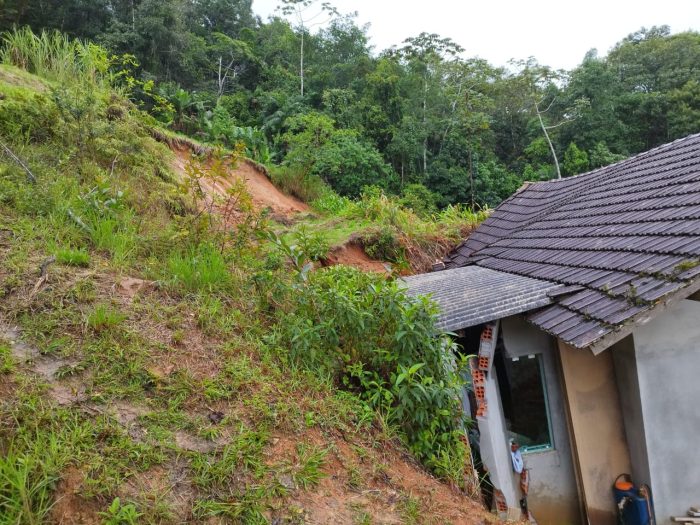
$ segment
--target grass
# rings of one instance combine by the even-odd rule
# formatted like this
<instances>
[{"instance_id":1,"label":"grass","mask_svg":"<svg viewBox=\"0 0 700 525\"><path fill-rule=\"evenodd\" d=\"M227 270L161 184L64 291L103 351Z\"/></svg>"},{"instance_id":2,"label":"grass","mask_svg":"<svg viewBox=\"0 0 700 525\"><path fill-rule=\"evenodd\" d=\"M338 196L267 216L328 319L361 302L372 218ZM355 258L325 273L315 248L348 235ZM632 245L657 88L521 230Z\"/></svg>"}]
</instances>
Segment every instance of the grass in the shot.
<instances>
[{"instance_id":1,"label":"grass","mask_svg":"<svg viewBox=\"0 0 700 525\"><path fill-rule=\"evenodd\" d=\"M87 326L97 333L101 333L106 331L115 329L117 327L126 319L125 315L104 304L100 304L92 311L88 315L86 319Z\"/></svg>"},{"instance_id":2,"label":"grass","mask_svg":"<svg viewBox=\"0 0 700 525\"><path fill-rule=\"evenodd\" d=\"M206 291L211 292L225 289L231 282L231 276L223 256L217 249L210 244L204 244L188 249L181 253L174 253L167 262L167 267L170 277L170 284L175 289L181 289L188 292Z\"/></svg>"},{"instance_id":3,"label":"grass","mask_svg":"<svg viewBox=\"0 0 700 525\"><path fill-rule=\"evenodd\" d=\"M151 138L150 120L104 86L93 49L46 34L34 38L18 32L4 48L3 59L40 74L42 79L7 64L0 65L0 134L37 173L37 184L27 184L26 174L0 157L0 224L11 233L11 243L0 242L0 311L4 320L20 327L22 340L39 350L41 363L57 366L49 380L35 371L36 362L15 363L10 346L0 338L0 523L47 523L57 496L65 489L84 513L108 523L167 523L212 517L243 523L265 523L265 517L280 516L281 522L300 523L301 515L293 500L298 490L314 491L329 472L327 453L340 434L362 447L347 463L349 491L371 484L380 453L396 448L372 427L377 414L351 392L342 392L322 373L297 367L289 361L289 349L274 346L275 311L284 307L280 298L296 285L286 265L270 267L264 243L247 240L235 249L218 243L195 213L197 209L159 167L170 164L170 154ZM393 200L350 202L323 189L315 198L316 215L288 229L288 238L321 258L329 247L379 223L403 233L436 231L405 211L380 209ZM117 284L126 276L158 280L157 286L133 298L121 295ZM194 500L184 505L169 480L176 478L193 488ZM212 447L210 452L196 452L177 443L181 434ZM35 290L38 269L52 254L58 263L48 267L48 280ZM283 454L276 445L278 437L300 439L299 447ZM64 108L74 103L90 117L79 123ZM107 121L104 117L110 104L125 108L118 119ZM63 390L80 399L80 403L57 402L56 392ZM57 88L55 97L45 95L49 88ZM311 200L314 187L303 189ZM224 415L210 420L211 412ZM452 219L456 225L467 216Z\"/></svg>"},{"instance_id":4,"label":"grass","mask_svg":"<svg viewBox=\"0 0 700 525\"><path fill-rule=\"evenodd\" d=\"M56 251L56 262L63 265L79 267L88 267L90 263L90 255L86 250L82 249L63 248Z\"/></svg>"},{"instance_id":5,"label":"grass","mask_svg":"<svg viewBox=\"0 0 700 525\"><path fill-rule=\"evenodd\" d=\"M298 457L298 466L293 474L293 478L296 484L304 489L314 488L326 475L322 470L328 450L312 445L305 443L299 443L297 447Z\"/></svg>"},{"instance_id":6,"label":"grass","mask_svg":"<svg viewBox=\"0 0 700 525\"><path fill-rule=\"evenodd\" d=\"M0 340L0 374L8 374L12 373L15 369L15 364L10 346L4 342L5 341Z\"/></svg>"}]
</instances>

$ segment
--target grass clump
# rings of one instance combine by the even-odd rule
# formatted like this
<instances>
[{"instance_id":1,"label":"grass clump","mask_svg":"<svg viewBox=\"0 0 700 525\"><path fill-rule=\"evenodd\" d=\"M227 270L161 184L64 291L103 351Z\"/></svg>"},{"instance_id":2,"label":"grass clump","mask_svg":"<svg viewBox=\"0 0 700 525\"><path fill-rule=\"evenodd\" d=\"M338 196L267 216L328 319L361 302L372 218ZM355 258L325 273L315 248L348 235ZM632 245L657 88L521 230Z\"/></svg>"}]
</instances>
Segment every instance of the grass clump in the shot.
<instances>
[{"instance_id":1,"label":"grass clump","mask_svg":"<svg viewBox=\"0 0 700 525\"><path fill-rule=\"evenodd\" d=\"M328 450L304 443L300 443L297 447L297 451L299 456L298 467L293 474L294 483L304 489L315 487L325 475L322 470Z\"/></svg>"},{"instance_id":2,"label":"grass clump","mask_svg":"<svg viewBox=\"0 0 700 525\"><path fill-rule=\"evenodd\" d=\"M270 169L270 176L274 184L283 191L288 194L298 198L305 202L313 202L328 193L329 188L323 180L316 175L310 174L301 169L287 166L275 166Z\"/></svg>"},{"instance_id":3,"label":"grass clump","mask_svg":"<svg viewBox=\"0 0 700 525\"><path fill-rule=\"evenodd\" d=\"M12 351L9 345L4 342L5 341L0 340L0 374L9 374L13 372L15 368L15 363L12 355Z\"/></svg>"},{"instance_id":4,"label":"grass clump","mask_svg":"<svg viewBox=\"0 0 700 525\"><path fill-rule=\"evenodd\" d=\"M82 249L63 248L58 250L55 255L57 263L69 266L82 267L88 267L90 263L90 255L86 250Z\"/></svg>"},{"instance_id":5,"label":"grass clump","mask_svg":"<svg viewBox=\"0 0 700 525\"><path fill-rule=\"evenodd\" d=\"M86 322L87 326L95 332L100 333L115 329L117 327L126 319L126 316L120 312L104 304L100 304L87 315Z\"/></svg>"},{"instance_id":6,"label":"grass clump","mask_svg":"<svg viewBox=\"0 0 700 525\"><path fill-rule=\"evenodd\" d=\"M205 243L188 249L183 252L173 254L168 260L167 265L170 275L170 283L173 288L191 292L206 291L210 292L225 290L231 283L231 275L224 257L222 253L209 243Z\"/></svg>"}]
</instances>

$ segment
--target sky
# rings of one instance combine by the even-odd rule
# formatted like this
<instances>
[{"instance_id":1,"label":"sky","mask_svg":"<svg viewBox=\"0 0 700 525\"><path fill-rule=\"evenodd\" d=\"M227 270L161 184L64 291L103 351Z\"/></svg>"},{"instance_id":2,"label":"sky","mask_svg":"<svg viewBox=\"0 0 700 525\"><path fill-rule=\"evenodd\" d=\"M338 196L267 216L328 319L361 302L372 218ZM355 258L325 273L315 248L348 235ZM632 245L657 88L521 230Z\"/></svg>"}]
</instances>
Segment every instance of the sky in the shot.
<instances>
[{"instance_id":1,"label":"sky","mask_svg":"<svg viewBox=\"0 0 700 525\"><path fill-rule=\"evenodd\" d=\"M466 57L478 56L497 66L504 66L511 58L524 59L533 56L542 64L558 69L571 69L580 63L588 50L596 48L601 56L606 54L615 43L644 26L669 25L673 33L681 32L689 29L700 30L700 0L585 0L574 2L563 0L396 0L335 0L330 2L343 13L358 12L357 25L370 24L368 34L376 52L400 43L407 38L423 32L436 33L444 37L450 37L464 48ZM253 0L253 11L264 19L274 12L280 0Z\"/></svg>"}]
</instances>

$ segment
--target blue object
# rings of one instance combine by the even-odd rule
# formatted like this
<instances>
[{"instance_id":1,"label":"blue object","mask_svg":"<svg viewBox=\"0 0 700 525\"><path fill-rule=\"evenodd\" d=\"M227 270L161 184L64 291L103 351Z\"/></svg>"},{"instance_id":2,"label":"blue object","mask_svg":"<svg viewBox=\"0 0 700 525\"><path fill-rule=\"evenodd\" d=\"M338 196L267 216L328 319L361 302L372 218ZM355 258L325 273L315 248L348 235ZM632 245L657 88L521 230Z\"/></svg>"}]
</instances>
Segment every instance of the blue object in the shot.
<instances>
[{"instance_id":1,"label":"blue object","mask_svg":"<svg viewBox=\"0 0 700 525\"><path fill-rule=\"evenodd\" d=\"M613 492L616 504L618 508L618 522L622 525L652 525L652 517L649 512L651 505L644 496L641 495L639 488L632 484L629 475L622 475L617 478L625 476L630 483L631 488L627 489L622 489L618 487L617 480L613 487Z\"/></svg>"}]
</instances>

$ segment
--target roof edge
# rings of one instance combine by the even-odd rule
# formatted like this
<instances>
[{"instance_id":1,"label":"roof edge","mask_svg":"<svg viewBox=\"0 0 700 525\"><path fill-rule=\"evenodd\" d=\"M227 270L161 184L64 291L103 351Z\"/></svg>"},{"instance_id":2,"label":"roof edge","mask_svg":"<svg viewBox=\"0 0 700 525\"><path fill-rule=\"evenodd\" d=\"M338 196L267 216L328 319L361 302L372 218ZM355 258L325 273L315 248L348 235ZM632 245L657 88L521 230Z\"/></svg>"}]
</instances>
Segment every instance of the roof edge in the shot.
<instances>
[{"instance_id":1,"label":"roof edge","mask_svg":"<svg viewBox=\"0 0 700 525\"><path fill-rule=\"evenodd\" d=\"M695 279L685 287L669 295L667 299L627 320L624 326L605 335L590 345L581 348L589 348L594 355L598 355L620 340L632 333L637 326L646 324L658 316L670 307L700 291L700 279ZM570 344L562 339L566 344Z\"/></svg>"}]
</instances>

